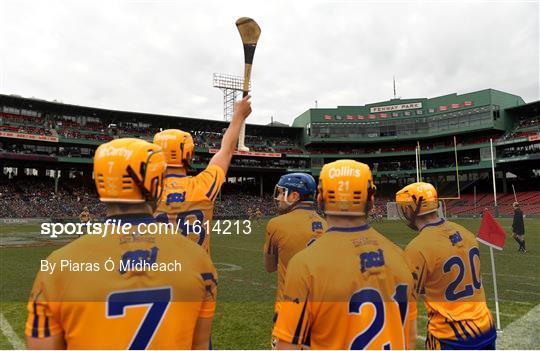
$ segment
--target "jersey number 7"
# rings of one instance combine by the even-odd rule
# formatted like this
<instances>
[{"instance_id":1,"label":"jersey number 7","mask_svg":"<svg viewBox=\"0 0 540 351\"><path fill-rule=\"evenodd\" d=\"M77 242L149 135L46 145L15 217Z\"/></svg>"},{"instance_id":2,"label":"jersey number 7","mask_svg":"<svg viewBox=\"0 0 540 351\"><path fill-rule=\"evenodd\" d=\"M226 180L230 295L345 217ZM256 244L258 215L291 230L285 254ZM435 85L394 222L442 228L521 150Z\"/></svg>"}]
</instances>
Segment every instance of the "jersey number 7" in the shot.
<instances>
[{"instance_id":1,"label":"jersey number 7","mask_svg":"<svg viewBox=\"0 0 540 351\"><path fill-rule=\"evenodd\" d=\"M130 290L113 292L108 296L106 318L117 318L124 317L126 308L145 306L149 308L130 343L129 349L141 350L147 348L156 332L163 318L171 300L172 292L172 287L165 287L167 288Z\"/></svg>"}]
</instances>

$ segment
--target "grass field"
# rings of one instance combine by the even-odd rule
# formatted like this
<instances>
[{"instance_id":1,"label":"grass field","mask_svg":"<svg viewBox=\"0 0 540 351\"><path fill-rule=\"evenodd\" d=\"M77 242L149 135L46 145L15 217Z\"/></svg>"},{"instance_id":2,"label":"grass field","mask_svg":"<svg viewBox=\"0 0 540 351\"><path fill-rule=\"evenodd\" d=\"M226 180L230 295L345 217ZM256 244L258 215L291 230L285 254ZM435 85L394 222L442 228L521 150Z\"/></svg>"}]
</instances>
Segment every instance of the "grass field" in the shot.
<instances>
[{"instance_id":1,"label":"grass field","mask_svg":"<svg viewBox=\"0 0 540 351\"><path fill-rule=\"evenodd\" d=\"M276 274L267 274L263 267L261 250L263 243L265 221L259 225L253 222L254 228L252 235L214 235L211 244L212 257L219 272L219 283L218 304L212 335L214 349L264 349L269 347ZM0 249L1 313L4 318L0 335L0 349L12 349L15 338L5 328L8 323L20 340L24 340L24 325L26 318L26 301L35 275L39 267L39 261L63 244L59 241L43 240L36 241L39 225L2 225ZM517 252L515 242L508 237L505 251L495 251L502 328L517 320L538 304L540 297L540 220L526 219L528 253L524 255ZM414 234L399 221L387 221L373 226L401 246L405 246ZM489 249L481 244L482 274L483 282L491 311L495 312ZM420 337L425 334L426 319L424 308L420 307L418 325ZM479 226L479 219L457 221L475 233ZM502 219L501 223L507 231L511 221ZM511 336L520 340L531 336L524 334ZM423 348L423 343L419 339L418 348Z\"/></svg>"}]
</instances>

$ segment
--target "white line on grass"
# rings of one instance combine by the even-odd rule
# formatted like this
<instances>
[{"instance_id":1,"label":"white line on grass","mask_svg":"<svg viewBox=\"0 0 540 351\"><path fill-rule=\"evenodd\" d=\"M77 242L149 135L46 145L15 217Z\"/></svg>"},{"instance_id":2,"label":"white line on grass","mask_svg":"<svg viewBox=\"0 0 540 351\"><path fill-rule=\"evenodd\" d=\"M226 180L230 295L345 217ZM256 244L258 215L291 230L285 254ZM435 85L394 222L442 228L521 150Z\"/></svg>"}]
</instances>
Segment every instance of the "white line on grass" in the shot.
<instances>
[{"instance_id":1,"label":"white line on grass","mask_svg":"<svg viewBox=\"0 0 540 351\"><path fill-rule=\"evenodd\" d=\"M227 263L215 262L214 265L218 271L236 271L244 269L241 266L229 263Z\"/></svg>"},{"instance_id":2,"label":"white line on grass","mask_svg":"<svg viewBox=\"0 0 540 351\"><path fill-rule=\"evenodd\" d=\"M513 317L520 316L519 314L510 313L500 312L501 317L502 316L505 316L513 318Z\"/></svg>"},{"instance_id":3,"label":"white line on grass","mask_svg":"<svg viewBox=\"0 0 540 351\"><path fill-rule=\"evenodd\" d=\"M516 281L511 283L513 284L511 285L524 285L531 286L535 288L538 288L539 284L538 282L532 283L521 281Z\"/></svg>"},{"instance_id":4,"label":"white line on grass","mask_svg":"<svg viewBox=\"0 0 540 351\"><path fill-rule=\"evenodd\" d=\"M523 290L519 290L507 289L504 291L510 292L526 294L530 294L540 296L540 293L538 292L529 291Z\"/></svg>"},{"instance_id":5,"label":"white line on grass","mask_svg":"<svg viewBox=\"0 0 540 351\"><path fill-rule=\"evenodd\" d=\"M514 257L517 255L513 253L502 253L498 252L494 255L499 256L510 256ZM524 258L527 257L539 258L540 256L538 255L528 254L530 253L523 254L519 253L518 255L523 255Z\"/></svg>"},{"instance_id":6,"label":"white line on grass","mask_svg":"<svg viewBox=\"0 0 540 351\"><path fill-rule=\"evenodd\" d=\"M499 301L511 302L512 304L516 304L528 306L532 306L534 304L533 302L515 301L516 300L502 299L500 297ZM494 301L494 298L490 298L487 300L491 301Z\"/></svg>"},{"instance_id":7,"label":"white line on grass","mask_svg":"<svg viewBox=\"0 0 540 351\"><path fill-rule=\"evenodd\" d=\"M13 329L7 320L1 312L0 313L0 328L2 332L8 341L13 347L15 349L24 349L26 348L24 344L14 331Z\"/></svg>"},{"instance_id":8,"label":"white line on grass","mask_svg":"<svg viewBox=\"0 0 540 351\"><path fill-rule=\"evenodd\" d=\"M245 248L235 247L226 246L222 245L218 245L212 244L213 247L217 247L230 249L246 251L255 252L262 252L262 250Z\"/></svg>"},{"instance_id":9,"label":"white line on grass","mask_svg":"<svg viewBox=\"0 0 540 351\"><path fill-rule=\"evenodd\" d=\"M498 337L497 342L497 349L536 349L540 343L540 335L537 329L540 322L540 304L538 304L522 317L510 323Z\"/></svg>"},{"instance_id":10,"label":"white line on grass","mask_svg":"<svg viewBox=\"0 0 540 351\"><path fill-rule=\"evenodd\" d=\"M539 278L535 276L531 276L515 274L509 274L497 273L497 276L511 277L516 278L522 278L538 280ZM482 275L493 275L489 272L484 272L486 273L482 273Z\"/></svg>"}]
</instances>

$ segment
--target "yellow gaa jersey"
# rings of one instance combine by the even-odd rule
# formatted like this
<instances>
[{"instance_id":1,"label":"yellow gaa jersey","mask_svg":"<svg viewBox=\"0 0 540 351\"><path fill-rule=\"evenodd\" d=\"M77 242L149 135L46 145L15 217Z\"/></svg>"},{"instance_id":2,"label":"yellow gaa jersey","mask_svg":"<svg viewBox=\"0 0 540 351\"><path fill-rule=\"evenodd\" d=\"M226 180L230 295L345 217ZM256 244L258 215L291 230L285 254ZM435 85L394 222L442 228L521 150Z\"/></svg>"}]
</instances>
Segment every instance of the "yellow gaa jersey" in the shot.
<instances>
[{"instance_id":1,"label":"yellow gaa jersey","mask_svg":"<svg viewBox=\"0 0 540 351\"><path fill-rule=\"evenodd\" d=\"M428 314L426 346L430 349L451 348L480 348L495 342L496 332L491 314L487 306L481 278L480 265L480 253L475 236L469 231L458 224L442 219L438 222L426 225L404 250L416 282L416 293L423 296Z\"/></svg>"},{"instance_id":2,"label":"yellow gaa jersey","mask_svg":"<svg viewBox=\"0 0 540 351\"><path fill-rule=\"evenodd\" d=\"M62 334L68 349L192 349L193 336L198 318L212 318L214 313L217 289L217 276L208 254L199 246L181 235L142 235L133 233L125 235L85 235L51 254L47 259L49 266L56 265L53 272L41 269L34 283L28 305L28 316L25 333L28 337L42 338ZM153 217L130 219L124 217L124 223L129 222L135 225L142 223L156 223Z\"/></svg>"},{"instance_id":3,"label":"yellow gaa jersey","mask_svg":"<svg viewBox=\"0 0 540 351\"><path fill-rule=\"evenodd\" d=\"M164 183L164 189L156 211L154 215L158 221L168 223L175 223L178 227L181 233L194 241L209 253L210 247L211 221L213 216L214 202L224 181L225 175L221 167L214 165L209 165L206 169L194 177L190 177L178 174L169 174L165 176Z\"/></svg>"},{"instance_id":4,"label":"yellow gaa jersey","mask_svg":"<svg viewBox=\"0 0 540 351\"><path fill-rule=\"evenodd\" d=\"M279 303L283 298L283 291L285 283L286 268L291 258L300 251L304 249L311 244L327 230L327 223L312 207L304 206L300 206L287 213L273 218L267 223L266 238L263 250L268 254L278 256L277 275L276 314L279 308Z\"/></svg>"},{"instance_id":5,"label":"yellow gaa jersey","mask_svg":"<svg viewBox=\"0 0 540 351\"><path fill-rule=\"evenodd\" d=\"M284 295L273 333L279 339L292 344L308 345L313 349L405 349L408 341L410 324L415 323L416 313L413 292L414 282L405 260L402 250L366 224L358 227L344 228L332 227L311 245L297 254L290 260L287 271Z\"/></svg>"}]
</instances>

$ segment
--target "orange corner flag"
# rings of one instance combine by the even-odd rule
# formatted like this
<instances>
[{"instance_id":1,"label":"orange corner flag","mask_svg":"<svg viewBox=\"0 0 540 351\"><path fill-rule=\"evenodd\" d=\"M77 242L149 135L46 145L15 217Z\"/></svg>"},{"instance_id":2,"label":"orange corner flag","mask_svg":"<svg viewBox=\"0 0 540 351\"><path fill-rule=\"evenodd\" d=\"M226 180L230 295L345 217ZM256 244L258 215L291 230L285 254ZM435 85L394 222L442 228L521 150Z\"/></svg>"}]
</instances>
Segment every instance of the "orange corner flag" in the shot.
<instances>
[{"instance_id":1,"label":"orange corner flag","mask_svg":"<svg viewBox=\"0 0 540 351\"><path fill-rule=\"evenodd\" d=\"M506 234L502 227L500 225L493 217L488 209L485 209L483 213L483 217L478 233L477 240L482 243L489 246L499 250L502 250L505 244Z\"/></svg>"}]
</instances>

